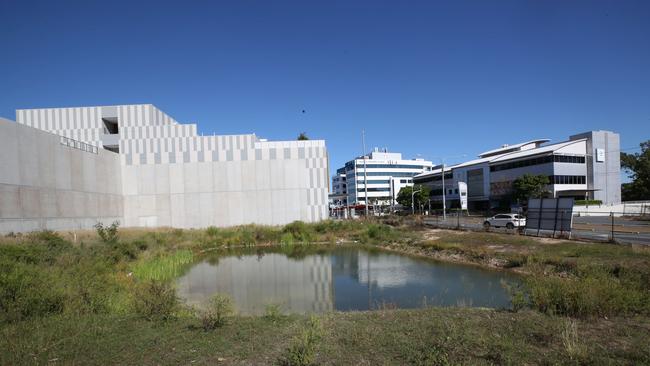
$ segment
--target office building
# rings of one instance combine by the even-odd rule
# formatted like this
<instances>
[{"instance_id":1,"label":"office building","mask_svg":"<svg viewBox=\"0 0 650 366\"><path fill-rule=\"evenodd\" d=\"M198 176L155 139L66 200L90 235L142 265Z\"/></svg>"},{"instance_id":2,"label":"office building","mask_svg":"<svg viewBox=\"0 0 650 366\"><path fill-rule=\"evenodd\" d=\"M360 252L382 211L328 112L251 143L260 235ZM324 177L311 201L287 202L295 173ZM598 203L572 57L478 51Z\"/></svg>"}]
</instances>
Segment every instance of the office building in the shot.
<instances>
[{"instance_id":1,"label":"office building","mask_svg":"<svg viewBox=\"0 0 650 366\"><path fill-rule=\"evenodd\" d=\"M197 228L211 226L231 226L251 223L275 225L299 220L312 222L327 218L328 169L325 142L321 140L295 141L266 141L253 134L220 136L199 136L196 124L181 124L151 104L98 107L58 108L17 110L16 123L6 120L0 121L0 228L2 232L47 229L65 229L88 228L98 221L120 221L123 226Z\"/></svg>"},{"instance_id":2,"label":"office building","mask_svg":"<svg viewBox=\"0 0 650 366\"><path fill-rule=\"evenodd\" d=\"M412 178L416 175L431 169L432 162L421 159L413 159L409 160L403 159L401 153L392 153L385 150L381 151L377 149L364 156L358 157L346 163L344 167L337 169L337 175L333 177L333 182L337 182L338 186L331 198L345 196L345 204L349 206L365 205L367 200L368 205L379 205L384 206L396 204L395 200L401 188L413 185ZM366 187L368 197L366 201Z\"/></svg>"},{"instance_id":3,"label":"office building","mask_svg":"<svg viewBox=\"0 0 650 366\"><path fill-rule=\"evenodd\" d=\"M571 136L567 141L552 144L546 139L539 139L511 145L506 145L480 154L477 159L445 167L444 174L446 200L449 205L457 205L459 199L458 182L467 182L469 208L484 209L498 206L511 201L514 180L526 174L549 176L548 190L553 197L571 196L577 199L595 199L607 204L619 203L621 199L620 182L620 138L617 133L606 131L591 131ZM432 201L440 202L443 197L443 166L438 166L429 171L414 177L415 184L427 185L431 190Z\"/></svg>"}]
</instances>

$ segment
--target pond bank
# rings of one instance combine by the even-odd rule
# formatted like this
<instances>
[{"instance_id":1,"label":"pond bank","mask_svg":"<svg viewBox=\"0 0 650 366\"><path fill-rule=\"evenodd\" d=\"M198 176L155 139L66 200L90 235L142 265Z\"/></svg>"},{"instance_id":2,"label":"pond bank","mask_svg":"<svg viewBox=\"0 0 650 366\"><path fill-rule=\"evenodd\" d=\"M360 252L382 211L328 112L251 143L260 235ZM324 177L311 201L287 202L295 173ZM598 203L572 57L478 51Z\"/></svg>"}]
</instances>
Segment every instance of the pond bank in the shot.
<instances>
[{"instance_id":1,"label":"pond bank","mask_svg":"<svg viewBox=\"0 0 650 366\"><path fill-rule=\"evenodd\" d=\"M315 344L308 346L318 364L552 364L581 363L608 364L650 364L647 341L650 337L650 251L634 246L538 240L514 235L429 230L422 227L379 222L327 222L312 224L296 223L282 227L247 226L224 229L193 230L165 229L149 230L129 229L119 230L118 240L104 242L94 233L44 233L0 238L0 364L51 363L74 364L275 364L300 348L294 339L308 333ZM386 307L370 312L331 312L318 316L319 330L305 333L311 320L305 316L232 317L223 327L206 332L194 312L179 307L167 284L151 282L151 278L167 279L175 276L192 257L207 249L282 243L281 247L301 255L305 242L339 243L350 242L441 260L528 273L525 287L512 290L517 312L458 307L403 310ZM155 302L163 296L166 302Z\"/></svg>"}]
</instances>

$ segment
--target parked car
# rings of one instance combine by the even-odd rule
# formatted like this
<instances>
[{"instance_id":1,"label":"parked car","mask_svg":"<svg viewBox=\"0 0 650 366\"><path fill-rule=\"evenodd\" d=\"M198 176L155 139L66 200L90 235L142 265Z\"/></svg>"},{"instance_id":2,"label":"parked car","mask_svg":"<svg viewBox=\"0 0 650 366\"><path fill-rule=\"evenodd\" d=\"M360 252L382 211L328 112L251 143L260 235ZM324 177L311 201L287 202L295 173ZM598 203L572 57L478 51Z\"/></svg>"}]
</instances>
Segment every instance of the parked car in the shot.
<instances>
[{"instance_id":1,"label":"parked car","mask_svg":"<svg viewBox=\"0 0 650 366\"><path fill-rule=\"evenodd\" d=\"M487 219L483 224L485 228L496 227L505 227L509 229L512 229L521 227L525 227L526 223L526 219L522 216L517 214L499 214Z\"/></svg>"}]
</instances>

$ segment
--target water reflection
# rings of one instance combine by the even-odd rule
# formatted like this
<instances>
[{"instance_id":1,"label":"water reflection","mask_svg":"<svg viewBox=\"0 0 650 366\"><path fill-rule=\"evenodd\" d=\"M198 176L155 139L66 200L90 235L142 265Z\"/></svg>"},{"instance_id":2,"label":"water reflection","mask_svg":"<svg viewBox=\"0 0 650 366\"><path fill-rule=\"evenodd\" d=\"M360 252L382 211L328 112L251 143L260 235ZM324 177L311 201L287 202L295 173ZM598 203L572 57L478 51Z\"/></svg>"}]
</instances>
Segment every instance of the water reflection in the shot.
<instances>
[{"instance_id":1,"label":"water reflection","mask_svg":"<svg viewBox=\"0 0 650 366\"><path fill-rule=\"evenodd\" d=\"M190 304L201 306L215 293L225 293L231 295L240 313L259 314L263 312L266 304L280 304L286 312L310 313L332 310L366 310L384 306L410 308L432 305L446 306L451 305L494 307L509 307L509 299L501 284L502 281L513 282L518 279L509 274L460 265L446 264L378 251L369 251L357 248L337 248L323 253L303 256L302 258L290 258L283 254L267 253L221 257L217 262L203 261L192 267L187 274L177 280L178 295Z\"/></svg>"}]
</instances>

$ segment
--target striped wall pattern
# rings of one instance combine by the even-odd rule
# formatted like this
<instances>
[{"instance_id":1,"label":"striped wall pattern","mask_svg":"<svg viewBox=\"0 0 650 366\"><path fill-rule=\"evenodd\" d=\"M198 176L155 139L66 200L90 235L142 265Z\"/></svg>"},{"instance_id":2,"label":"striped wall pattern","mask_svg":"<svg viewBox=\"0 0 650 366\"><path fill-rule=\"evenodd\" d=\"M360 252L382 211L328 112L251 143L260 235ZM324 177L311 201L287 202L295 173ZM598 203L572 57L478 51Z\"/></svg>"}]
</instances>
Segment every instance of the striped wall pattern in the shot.
<instances>
[{"instance_id":1,"label":"striped wall pattern","mask_svg":"<svg viewBox=\"0 0 650 366\"><path fill-rule=\"evenodd\" d=\"M58 108L36 109L21 109L16 111L16 122L48 132L63 136L87 143L96 146L101 146L100 136L103 132L102 113L102 107L82 107L80 108Z\"/></svg>"},{"instance_id":2,"label":"striped wall pattern","mask_svg":"<svg viewBox=\"0 0 650 366\"><path fill-rule=\"evenodd\" d=\"M252 134L209 136L198 135L196 124L181 124L151 104L139 105L22 110L17 110L17 122L101 147L104 130L103 118L117 118L119 127L119 145L122 170L122 189L125 197L124 212L126 226L171 226L184 227L227 226L251 223L282 224L296 220L311 222L327 218L328 172L326 147L323 140L295 141L262 141ZM250 203L251 197L258 197Z\"/></svg>"}]
</instances>

